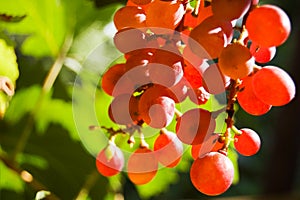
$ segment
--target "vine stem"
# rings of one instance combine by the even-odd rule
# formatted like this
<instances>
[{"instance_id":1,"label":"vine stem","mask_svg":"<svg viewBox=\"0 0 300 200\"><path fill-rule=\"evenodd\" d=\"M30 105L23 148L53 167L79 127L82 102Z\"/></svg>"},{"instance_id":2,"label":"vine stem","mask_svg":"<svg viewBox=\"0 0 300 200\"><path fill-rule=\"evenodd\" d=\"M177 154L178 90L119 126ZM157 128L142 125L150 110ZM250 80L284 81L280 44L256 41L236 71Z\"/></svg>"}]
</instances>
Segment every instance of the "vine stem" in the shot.
<instances>
[{"instance_id":1,"label":"vine stem","mask_svg":"<svg viewBox=\"0 0 300 200\"><path fill-rule=\"evenodd\" d=\"M25 170L21 168L14 165L16 164L5 156L0 154L0 160L9 168L17 174L18 174L21 179L37 191L39 191L43 190L48 191L48 189L41 183L35 179L32 175L32 174ZM59 199L56 195L51 192L49 196L47 196L47 199L52 200L59 200Z\"/></svg>"},{"instance_id":2,"label":"vine stem","mask_svg":"<svg viewBox=\"0 0 300 200\"><path fill-rule=\"evenodd\" d=\"M34 107L27 120L26 126L25 127L19 139L11 156L11 161L15 162L18 155L23 151L32 132L32 130L34 126L35 119L34 119L36 114L40 110L43 100L48 93L51 89L61 70L68 52L70 48L73 41L73 36L74 35L71 34L67 35L63 45L54 63L51 68L46 77L43 85L42 90L36 103Z\"/></svg>"}]
</instances>

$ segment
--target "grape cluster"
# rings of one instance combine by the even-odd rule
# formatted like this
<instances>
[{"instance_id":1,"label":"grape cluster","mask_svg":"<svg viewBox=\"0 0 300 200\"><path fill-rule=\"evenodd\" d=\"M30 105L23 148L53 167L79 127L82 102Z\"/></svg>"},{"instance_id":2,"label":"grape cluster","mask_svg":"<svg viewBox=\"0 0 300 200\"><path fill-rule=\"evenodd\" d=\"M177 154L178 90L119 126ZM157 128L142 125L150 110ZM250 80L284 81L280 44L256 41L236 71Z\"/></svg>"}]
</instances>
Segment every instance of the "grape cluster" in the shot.
<instances>
[{"instance_id":1,"label":"grape cluster","mask_svg":"<svg viewBox=\"0 0 300 200\"><path fill-rule=\"evenodd\" d=\"M291 30L289 18L280 7L272 5L258 5L258 0L214 0L208 1L198 0L193 3L186 0L128 0L127 5L116 11L113 20L117 31L114 37L115 47L124 54L125 62L114 64L103 75L101 82L102 89L113 98L108 110L110 119L115 123L124 127L120 130L106 129L110 134L109 143L98 155L96 161L98 171L105 176L113 176L122 170L126 164L128 177L134 183L139 185L148 183L155 177L159 164L169 168L177 166L181 159L183 152L183 144L191 145L191 154L194 160L190 170L190 177L193 184L200 192L209 195L218 195L226 191L232 183L234 175L233 164L227 156L229 148L233 148L242 155L251 156L258 152L260 145L260 138L256 132L248 128L237 129L234 125L234 104L238 103L250 115L262 115L268 112L272 106L281 106L290 102L295 97L295 86L291 77L282 69L276 66L259 66L268 62L275 56L276 48L286 41ZM223 132L216 134L216 114L200 107L211 98L222 93L227 96L225 127ZM127 133L131 144L135 142L133 134L137 132L140 137L140 145L130 156L126 162L121 151L114 141L115 135ZM141 130L142 126L149 126L159 131L152 150L148 145ZM195 107L181 114L175 107L186 100L194 102ZM175 130L169 130L168 126L175 118L176 122Z\"/></svg>"}]
</instances>

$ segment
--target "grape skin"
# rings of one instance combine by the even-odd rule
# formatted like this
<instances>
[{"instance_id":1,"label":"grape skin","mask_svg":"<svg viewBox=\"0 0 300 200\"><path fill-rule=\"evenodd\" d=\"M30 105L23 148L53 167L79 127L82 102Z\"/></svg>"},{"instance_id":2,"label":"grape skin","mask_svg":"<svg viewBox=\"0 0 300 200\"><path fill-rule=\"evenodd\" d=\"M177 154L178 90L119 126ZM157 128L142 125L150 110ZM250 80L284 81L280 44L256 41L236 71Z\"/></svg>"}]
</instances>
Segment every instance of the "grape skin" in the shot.
<instances>
[{"instance_id":1,"label":"grape skin","mask_svg":"<svg viewBox=\"0 0 300 200\"><path fill-rule=\"evenodd\" d=\"M239 130L243 133L239 135L236 134L234 138L235 138L235 140L234 144L235 148L241 155L246 156L251 156L255 154L259 151L261 144L260 138L256 132L251 129L247 128L243 128L243 129Z\"/></svg>"},{"instance_id":2,"label":"grape skin","mask_svg":"<svg viewBox=\"0 0 300 200\"><path fill-rule=\"evenodd\" d=\"M276 106L281 106L285 105L291 101L295 96L296 91L295 84L289 74L282 69L278 67L274 66L265 66L258 71L254 74L252 84L253 82L253 90L257 98L266 104Z\"/></svg>"},{"instance_id":3,"label":"grape skin","mask_svg":"<svg viewBox=\"0 0 300 200\"><path fill-rule=\"evenodd\" d=\"M210 152L205 156L201 158L197 158L193 163L190 170L190 178L192 182L196 189L203 193L207 195L213 196L222 194L229 188L232 183L234 175L234 168L232 163L230 159L226 156L218 152Z\"/></svg>"}]
</instances>

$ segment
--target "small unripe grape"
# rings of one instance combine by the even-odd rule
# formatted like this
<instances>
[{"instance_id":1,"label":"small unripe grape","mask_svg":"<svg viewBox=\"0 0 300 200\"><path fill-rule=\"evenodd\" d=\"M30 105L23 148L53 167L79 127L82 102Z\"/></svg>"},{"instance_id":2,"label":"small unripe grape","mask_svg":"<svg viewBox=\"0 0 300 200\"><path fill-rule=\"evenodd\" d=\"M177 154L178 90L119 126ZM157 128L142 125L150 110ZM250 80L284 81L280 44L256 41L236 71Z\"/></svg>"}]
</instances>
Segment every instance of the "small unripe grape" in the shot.
<instances>
[{"instance_id":1,"label":"small unripe grape","mask_svg":"<svg viewBox=\"0 0 300 200\"><path fill-rule=\"evenodd\" d=\"M256 132L251 129L247 128L246 128L239 130L243 133L239 135L236 134L235 136L235 140L234 145L236 150L242 155L247 156L251 156L255 154L259 151L261 144L260 138Z\"/></svg>"},{"instance_id":2,"label":"small unripe grape","mask_svg":"<svg viewBox=\"0 0 300 200\"><path fill-rule=\"evenodd\" d=\"M218 152L210 152L203 157L195 160L192 165L190 171L190 177L192 182L196 189L205 194L212 196L219 195L225 192L231 185L233 180L234 174L234 168L232 163L230 159L226 156Z\"/></svg>"}]
</instances>

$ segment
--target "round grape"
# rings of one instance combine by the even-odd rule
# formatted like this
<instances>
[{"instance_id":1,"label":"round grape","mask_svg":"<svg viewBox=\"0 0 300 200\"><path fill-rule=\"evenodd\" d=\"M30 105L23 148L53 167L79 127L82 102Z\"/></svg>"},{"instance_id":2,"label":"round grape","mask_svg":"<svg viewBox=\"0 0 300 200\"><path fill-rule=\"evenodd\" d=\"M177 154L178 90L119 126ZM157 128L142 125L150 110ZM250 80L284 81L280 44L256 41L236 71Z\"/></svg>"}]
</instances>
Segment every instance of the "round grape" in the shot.
<instances>
[{"instance_id":1,"label":"round grape","mask_svg":"<svg viewBox=\"0 0 300 200\"><path fill-rule=\"evenodd\" d=\"M225 192L231 185L233 180L234 174L234 168L232 163L230 159L226 156L218 152L210 152L203 157L195 160L192 165L190 171L190 176L192 183L196 189L205 194L212 196L219 195Z\"/></svg>"}]
</instances>

